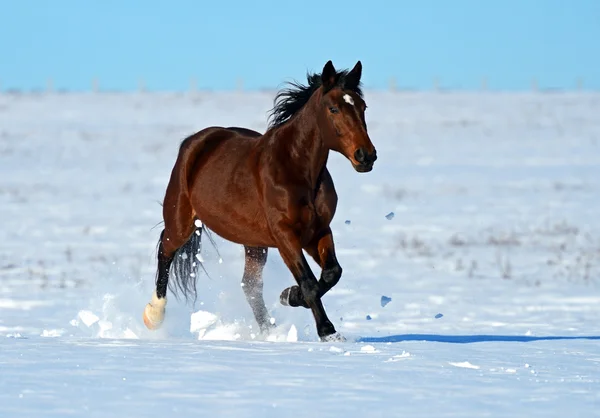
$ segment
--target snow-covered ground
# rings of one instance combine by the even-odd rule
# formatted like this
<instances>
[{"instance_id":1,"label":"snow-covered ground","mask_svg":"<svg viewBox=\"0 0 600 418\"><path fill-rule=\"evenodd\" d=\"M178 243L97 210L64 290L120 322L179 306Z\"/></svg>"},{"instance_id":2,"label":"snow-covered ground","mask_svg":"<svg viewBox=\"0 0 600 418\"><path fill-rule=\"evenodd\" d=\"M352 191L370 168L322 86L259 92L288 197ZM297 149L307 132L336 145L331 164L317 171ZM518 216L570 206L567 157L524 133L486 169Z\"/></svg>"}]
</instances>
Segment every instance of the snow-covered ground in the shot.
<instances>
[{"instance_id":1,"label":"snow-covered ground","mask_svg":"<svg viewBox=\"0 0 600 418\"><path fill-rule=\"evenodd\" d=\"M333 225L338 257L345 271L341 281L323 300L329 315L348 343L318 343L310 311L279 306L279 292L294 282L277 252L271 249L265 272L265 300L279 326L272 341L260 340L240 285L243 262L241 247L217 238L223 263L209 244L203 250L210 278L200 274L198 303L189 307L170 296L164 328L154 333L144 329L141 312L152 294L162 198L180 140L208 125L238 125L264 131L274 92L257 93L0 95L0 417L119 416L274 416L477 416L592 416L600 414L600 94L392 93L367 91L367 121L379 158L372 173L357 174L343 157L332 154L329 164L340 197Z\"/></svg>"}]
</instances>

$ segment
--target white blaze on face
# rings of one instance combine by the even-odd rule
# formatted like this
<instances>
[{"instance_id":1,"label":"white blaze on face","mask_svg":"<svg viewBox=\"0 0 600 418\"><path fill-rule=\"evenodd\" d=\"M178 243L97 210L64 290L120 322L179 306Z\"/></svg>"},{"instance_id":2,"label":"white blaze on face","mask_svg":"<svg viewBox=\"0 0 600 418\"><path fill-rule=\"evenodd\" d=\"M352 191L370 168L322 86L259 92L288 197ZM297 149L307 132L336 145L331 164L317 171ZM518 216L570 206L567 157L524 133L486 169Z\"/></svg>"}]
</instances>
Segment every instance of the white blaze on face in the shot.
<instances>
[{"instance_id":1,"label":"white blaze on face","mask_svg":"<svg viewBox=\"0 0 600 418\"><path fill-rule=\"evenodd\" d=\"M354 101L352 97L348 94L345 94L343 97L344 101L351 105L354 105Z\"/></svg>"}]
</instances>

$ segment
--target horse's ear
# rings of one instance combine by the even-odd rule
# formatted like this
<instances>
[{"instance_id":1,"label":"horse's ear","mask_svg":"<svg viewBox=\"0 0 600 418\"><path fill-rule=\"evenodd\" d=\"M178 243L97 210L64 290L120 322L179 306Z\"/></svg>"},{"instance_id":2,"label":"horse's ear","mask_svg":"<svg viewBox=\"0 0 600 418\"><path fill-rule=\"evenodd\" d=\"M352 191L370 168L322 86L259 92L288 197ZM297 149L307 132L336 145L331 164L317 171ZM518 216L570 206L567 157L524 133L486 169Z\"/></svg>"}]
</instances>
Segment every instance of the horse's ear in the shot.
<instances>
[{"instance_id":1,"label":"horse's ear","mask_svg":"<svg viewBox=\"0 0 600 418\"><path fill-rule=\"evenodd\" d=\"M353 90L359 87L362 71L362 64L360 60L359 60L354 67L346 76L345 80L346 88Z\"/></svg>"},{"instance_id":2,"label":"horse's ear","mask_svg":"<svg viewBox=\"0 0 600 418\"><path fill-rule=\"evenodd\" d=\"M335 84L336 80L336 71L331 60L329 60L325 65L322 72L321 77L322 84L325 90L331 88Z\"/></svg>"}]
</instances>

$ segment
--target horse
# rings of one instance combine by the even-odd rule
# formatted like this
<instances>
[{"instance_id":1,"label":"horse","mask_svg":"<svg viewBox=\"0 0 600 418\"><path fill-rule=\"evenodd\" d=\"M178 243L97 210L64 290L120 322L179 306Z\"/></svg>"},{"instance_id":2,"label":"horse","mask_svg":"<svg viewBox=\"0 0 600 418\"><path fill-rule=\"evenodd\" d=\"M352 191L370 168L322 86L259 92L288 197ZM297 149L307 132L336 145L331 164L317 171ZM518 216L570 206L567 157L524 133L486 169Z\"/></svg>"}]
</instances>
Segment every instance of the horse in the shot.
<instances>
[{"instance_id":1,"label":"horse","mask_svg":"<svg viewBox=\"0 0 600 418\"><path fill-rule=\"evenodd\" d=\"M339 152L348 159L356 172L363 173L371 171L377 158L376 150L369 136L365 119L366 103L363 96L361 79L362 65L360 59L351 70L336 70L330 59L319 74L306 72L307 85L292 81L276 94L264 135L246 128L212 126L202 129L181 142L164 196L163 207L164 228L161 232L157 247L157 268L154 292L143 313L143 322L149 330L159 329L164 319L168 287L175 293L180 290L185 297L196 296L197 272L202 260L199 254L203 230L210 237L210 231L227 240L245 246L245 260L242 282L243 290L262 334L267 334L276 326L270 317L263 298L263 272L269 248L276 248L297 283L281 291L280 300L281 305L311 309L320 341L346 341L327 317L321 298L340 281L342 270L336 256L333 234L330 225L335 213L338 199L332 178L326 166L330 151ZM303 250L322 268L318 281L306 260Z\"/></svg>"}]
</instances>

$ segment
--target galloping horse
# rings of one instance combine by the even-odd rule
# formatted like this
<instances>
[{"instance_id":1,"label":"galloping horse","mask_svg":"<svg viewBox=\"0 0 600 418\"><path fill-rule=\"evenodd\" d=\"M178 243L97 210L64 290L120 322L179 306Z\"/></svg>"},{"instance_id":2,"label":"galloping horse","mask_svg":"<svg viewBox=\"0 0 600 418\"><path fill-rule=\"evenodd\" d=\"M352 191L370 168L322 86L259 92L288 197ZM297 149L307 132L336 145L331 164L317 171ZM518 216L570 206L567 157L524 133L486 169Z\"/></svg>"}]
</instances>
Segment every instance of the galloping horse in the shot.
<instances>
[{"instance_id":1,"label":"galloping horse","mask_svg":"<svg viewBox=\"0 0 600 418\"><path fill-rule=\"evenodd\" d=\"M337 207L337 196L331 176L326 167L330 149L339 152L349 160L356 171L362 173L371 171L377 155L368 134L365 119L366 106L361 87L362 64L359 60L352 70L337 71L329 60L320 74L307 74L308 85L291 82L289 88L280 91L276 96L269 126L264 135L244 128L208 127L186 138L182 143L167 187L163 205L164 228L158 242L158 263L155 292L144 310L143 319L148 329L157 329L164 320L169 275L173 273L175 283L186 297L196 294L196 271L202 260L199 255L202 232L206 227L223 238L245 246L245 263L242 281L244 293L262 333L268 333L272 325L264 302L262 273L269 247L277 249L298 284L282 290L280 298L281 305L311 309L321 341L346 340L337 331L325 312L321 299L340 280L342 269L336 257L330 223ZM320 280L316 279L304 255L303 250L315 260L322 269Z\"/></svg>"}]
</instances>

